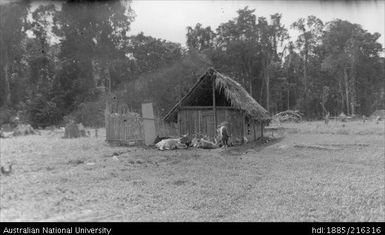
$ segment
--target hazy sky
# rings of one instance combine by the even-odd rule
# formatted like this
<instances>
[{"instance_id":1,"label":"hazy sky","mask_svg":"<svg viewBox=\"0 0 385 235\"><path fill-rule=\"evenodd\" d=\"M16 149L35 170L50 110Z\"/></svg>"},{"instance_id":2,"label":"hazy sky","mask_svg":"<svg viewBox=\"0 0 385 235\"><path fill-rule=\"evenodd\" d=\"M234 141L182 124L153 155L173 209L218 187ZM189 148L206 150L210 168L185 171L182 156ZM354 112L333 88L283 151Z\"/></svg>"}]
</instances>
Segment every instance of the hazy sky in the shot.
<instances>
[{"instance_id":1,"label":"hazy sky","mask_svg":"<svg viewBox=\"0 0 385 235\"><path fill-rule=\"evenodd\" d=\"M180 43L184 46L186 39L186 26L194 26L198 22L206 26L210 26L214 30L218 27L220 23L226 22L237 15L236 11L247 6L251 9L255 9L256 17L263 16L267 18L272 14L277 13L282 13L282 20L287 28L296 20L300 17L305 17L309 15L315 15L324 22L338 18L360 24L371 33L378 32L382 35L379 42L385 45L384 37L385 31L385 0L373 1L350 1L353 3L346 3L343 1L329 1L325 2L315 1L268 1L264 0L244 1L240 0L236 1L224 0L192 0L188 1L176 0L134 0L131 6L137 15L132 25L131 34L142 32L147 35ZM296 38L297 34L291 29L289 32L291 36Z\"/></svg>"}]
</instances>

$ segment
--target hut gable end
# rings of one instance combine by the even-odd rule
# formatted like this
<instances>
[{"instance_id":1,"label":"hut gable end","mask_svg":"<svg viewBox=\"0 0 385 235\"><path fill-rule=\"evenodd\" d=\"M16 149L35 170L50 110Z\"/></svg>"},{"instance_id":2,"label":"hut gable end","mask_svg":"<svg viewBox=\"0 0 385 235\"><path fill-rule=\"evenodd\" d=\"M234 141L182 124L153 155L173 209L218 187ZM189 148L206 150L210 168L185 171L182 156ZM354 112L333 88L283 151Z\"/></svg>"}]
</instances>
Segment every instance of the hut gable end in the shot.
<instances>
[{"instance_id":1,"label":"hut gable end","mask_svg":"<svg viewBox=\"0 0 385 235\"><path fill-rule=\"evenodd\" d=\"M177 122L177 114L182 106L213 106L212 95L212 89L213 81L214 79L215 93L215 101L217 106L229 106L243 111L251 118L260 121L271 120L270 116L266 110L256 101L248 93L239 83L229 77L222 74L211 68L203 75L202 75L198 81L191 89L168 113L164 118L165 121L172 122Z\"/></svg>"}]
</instances>

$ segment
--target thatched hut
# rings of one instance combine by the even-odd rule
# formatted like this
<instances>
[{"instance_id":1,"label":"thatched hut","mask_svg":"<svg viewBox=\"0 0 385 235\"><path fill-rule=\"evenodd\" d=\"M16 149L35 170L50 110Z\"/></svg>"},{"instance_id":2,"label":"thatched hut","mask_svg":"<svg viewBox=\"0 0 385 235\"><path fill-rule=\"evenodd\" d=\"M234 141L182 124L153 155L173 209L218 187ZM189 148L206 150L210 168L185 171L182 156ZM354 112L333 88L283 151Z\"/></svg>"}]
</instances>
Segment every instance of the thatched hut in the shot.
<instances>
[{"instance_id":1,"label":"thatched hut","mask_svg":"<svg viewBox=\"0 0 385 235\"><path fill-rule=\"evenodd\" d=\"M263 135L263 128L270 122L271 118L269 114L240 84L229 77L222 74L210 68L197 82L191 89L167 114L163 119L167 122L173 122L178 124L180 134L191 133L189 134L198 133L206 135L212 139L215 137L218 124L224 121L230 122L231 141L243 141L244 137L250 140L254 140Z\"/></svg>"}]
</instances>

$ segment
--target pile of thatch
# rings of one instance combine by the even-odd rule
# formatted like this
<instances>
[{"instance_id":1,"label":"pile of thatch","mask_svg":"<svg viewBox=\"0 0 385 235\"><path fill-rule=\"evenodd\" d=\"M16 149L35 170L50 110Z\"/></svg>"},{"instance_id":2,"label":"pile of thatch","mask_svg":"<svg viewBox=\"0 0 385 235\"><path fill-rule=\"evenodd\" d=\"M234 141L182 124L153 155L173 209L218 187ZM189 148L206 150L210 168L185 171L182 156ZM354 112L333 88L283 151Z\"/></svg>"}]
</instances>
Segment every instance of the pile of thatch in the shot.
<instances>
[{"instance_id":1,"label":"pile of thatch","mask_svg":"<svg viewBox=\"0 0 385 235\"><path fill-rule=\"evenodd\" d=\"M9 138L13 136L13 132L3 132L1 129L0 132L0 138Z\"/></svg>"},{"instance_id":2,"label":"pile of thatch","mask_svg":"<svg viewBox=\"0 0 385 235\"><path fill-rule=\"evenodd\" d=\"M73 138L86 137L86 131L84 127L81 123L78 124L74 122L71 122L67 124L65 128L64 138Z\"/></svg>"},{"instance_id":3,"label":"pile of thatch","mask_svg":"<svg viewBox=\"0 0 385 235\"><path fill-rule=\"evenodd\" d=\"M374 120L379 118L381 119L385 119L385 110L378 110L374 111L370 117L370 119L374 119Z\"/></svg>"},{"instance_id":4,"label":"pile of thatch","mask_svg":"<svg viewBox=\"0 0 385 235\"><path fill-rule=\"evenodd\" d=\"M38 134L38 131L34 130L31 125L27 124L19 124L13 131L13 136L21 136L34 134Z\"/></svg>"},{"instance_id":5,"label":"pile of thatch","mask_svg":"<svg viewBox=\"0 0 385 235\"><path fill-rule=\"evenodd\" d=\"M280 112L274 115L273 118L273 119L278 121L281 122L285 122L289 121L300 122L302 119L302 117L299 111L293 110L285 110L287 111Z\"/></svg>"}]
</instances>

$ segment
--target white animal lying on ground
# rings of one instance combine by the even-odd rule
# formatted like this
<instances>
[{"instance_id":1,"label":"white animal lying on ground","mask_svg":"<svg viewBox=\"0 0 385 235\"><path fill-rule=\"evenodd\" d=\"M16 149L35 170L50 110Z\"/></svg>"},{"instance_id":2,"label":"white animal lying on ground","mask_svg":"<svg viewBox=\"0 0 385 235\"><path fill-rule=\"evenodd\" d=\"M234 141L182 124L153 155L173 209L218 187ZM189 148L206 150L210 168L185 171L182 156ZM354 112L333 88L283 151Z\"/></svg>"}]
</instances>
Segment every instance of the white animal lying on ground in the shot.
<instances>
[{"instance_id":1,"label":"white animal lying on ground","mask_svg":"<svg viewBox=\"0 0 385 235\"><path fill-rule=\"evenodd\" d=\"M198 148L200 146L200 142L201 138L193 137L195 138L193 138L191 143L192 147L194 147Z\"/></svg>"},{"instance_id":2,"label":"white animal lying on ground","mask_svg":"<svg viewBox=\"0 0 385 235\"><path fill-rule=\"evenodd\" d=\"M187 148L187 145L182 143L180 139L163 139L155 145L159 150L169 150L181 148Z\"/></svg>"},{"instance_id":3,"label":"white animal lying on ground","mask_svg":"<svg viewBox=\"0 0 385 235\"><path fill-rule=\"evenodd\" d=\"M218 147L218 145L210 141L203 139L205 138L200 138L194 137L196 138L193 138L192 142L192 146L196 148L211 149L219 148Z\"/></svg>"},{"instance_id":4,"label":"white animal lying on ground","mask_svg":"<svg viewBox=\"0 0 385 235\"><path fill-rule=\"evenodd\" d=\"M199 148L208 149L212 149L219 148L217 147L219 146L214 143L210 141L203 139L201 139L199 144Z\"/></svg>"}]
</instances>

